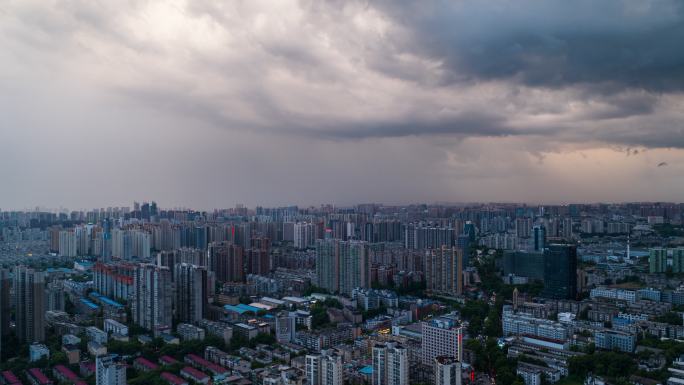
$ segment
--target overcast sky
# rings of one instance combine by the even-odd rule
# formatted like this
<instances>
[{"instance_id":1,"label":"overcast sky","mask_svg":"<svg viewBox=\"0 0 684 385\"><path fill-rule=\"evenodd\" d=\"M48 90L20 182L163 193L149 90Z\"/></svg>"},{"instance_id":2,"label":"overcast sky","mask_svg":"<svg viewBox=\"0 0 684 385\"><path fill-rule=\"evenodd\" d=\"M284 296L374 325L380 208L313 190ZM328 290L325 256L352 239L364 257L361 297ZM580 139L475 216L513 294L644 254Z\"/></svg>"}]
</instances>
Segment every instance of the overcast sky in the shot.
<instances>
[{"instance_id":1,"label":"overcast sky","mask_svg":"<svg viewBox=\"0 0 684 385\"><path fill-rule=\"evenodd\" d=\"M257 1L4 0L0 5L0 209L43 207L91 208L132 204L132 200L156 200L163 207L231 207L238 202L248 205L387 203L492 201L561 202L655 200L684 201L684 4L681 0L661 1L640 0L382 1Z\"/></svg>"}]
</instances>

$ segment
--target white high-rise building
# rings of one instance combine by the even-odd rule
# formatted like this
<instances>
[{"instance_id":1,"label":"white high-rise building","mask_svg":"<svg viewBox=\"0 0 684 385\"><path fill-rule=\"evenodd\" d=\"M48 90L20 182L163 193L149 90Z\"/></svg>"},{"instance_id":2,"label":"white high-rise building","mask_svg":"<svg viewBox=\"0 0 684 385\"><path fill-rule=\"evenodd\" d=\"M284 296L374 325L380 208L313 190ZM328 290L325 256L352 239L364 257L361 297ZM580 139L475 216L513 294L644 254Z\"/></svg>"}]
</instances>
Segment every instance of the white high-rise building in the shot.
<instances>
[{"instance_id":1,"label":"white high-rise building","mask_svg":"<svg viewBox=\"0 0 684 385\"><path fill-rule=\"evenodd\" d=\"M311 223L303 222L298 222L293 225L293 239L294 247L298 249L304 249L312 246L315 244L316 236L316 225Z\"/></svg>"},{"instance_id":2,"label":"white high-rise building","mask_svg":"<svg viewBox=\"0 0 684 385\"><path fill-rule=\"evenodd\" d=\"M305 365L307 381L307 385L320 385L320 371L321 359L320 361L321 355L306 355L305 360Z\"/></svg>"},{"instance_id":3,"label":"white high-rise building","mask_svg":"<svg viewBox=\"0 0 684 385\"><path fill-rule=\"evenodd\" d=\"M343 385L343 373L342 360L340 356L336 355L324 355L321 360L321 380L320 385Z\"/></svg>"},{"instance_id":4,"label":"white high-rise building","mask_svg":"<svg viewBox=\"0 0 684 385\"><path fill-rule=\"evenodd\" d=\"M453 357L440 356L435 359L435 385L462 385L461 368L461 363Z\"/></svg>"},{"instance_id":5,"label":"white high-rise building","mask_svg":"<svg viewBox=\"0 0 684 385\"><path fill-rule=\"evenodd\" d=\"M117 355L110 355L100 356L96 358L96 385L126 385L126 363Z\"/></svg>"},{"instance_id":6,"label":"white high-rise building","mask_svg":"<svg viewBox=\"0 0 684 385\"><path fill-rule=\"evenodd\" d=\"M79 256L86 255L90 255L90 251L91 241L90 237L91 235L92 225L85 226L78 226L74 228L76 238L77 246L77 253Z\"/></svg>"},{"instance_id":7,"label":"white high-rise building","mask_svg":"<svg viewBox=\"0 0 684 385\"><path fill-rule=\"evenodd\" d=\"M133 231L131 235L132 241L132 255L145 260L150 258L151 241L151 237L149 233L142 231Z\"/></svg>"},{"instance_id":8,"label":"white high-rise building","mask_svg":"<svg viewBox=\"0 0 684 385\"><path fill-rule=\"evenodd\" d=\"M319 355L306 355L306 369L307 383L310 385L343 385L343 373L342 360L340 356L324 349Z\"/></svg>"},{"instance_id":9,"label":"white high-rise building","mask_svg":"<svg viewBox=\"0 0 684 385\"><path fill-rule=\"evenodd\" d=\"M59 255L62 256L73 257L77 256L77 239L76 234L72 231L60 231L59 236Z\"/></svg>"},{"instance_id":10,"label":"white high-rise building","mask_svg":"<svg viewBox=\"0 0 684 385\"><path fill-rule=\"evenodd\" d=\"M373 368L372 379L372 385L408 385L409 381L409 371L408 352L406 348L396 343L389 342L384 344L380 344L373 347L372 354L372 364Z\"/></svg>"},{"instance_id":11,"label":"white high-rise building","mask_svg":"<svg viewBox=\"0 0 684 385\"><path fill-rule=\"evenodd\" d=\"M462 358L462 327L454 315L447 315L422 323L422 363L425 365L433 365L436 358L440 356L444 356L453 357L460 361Z\"/></svg>"}]
</instances>

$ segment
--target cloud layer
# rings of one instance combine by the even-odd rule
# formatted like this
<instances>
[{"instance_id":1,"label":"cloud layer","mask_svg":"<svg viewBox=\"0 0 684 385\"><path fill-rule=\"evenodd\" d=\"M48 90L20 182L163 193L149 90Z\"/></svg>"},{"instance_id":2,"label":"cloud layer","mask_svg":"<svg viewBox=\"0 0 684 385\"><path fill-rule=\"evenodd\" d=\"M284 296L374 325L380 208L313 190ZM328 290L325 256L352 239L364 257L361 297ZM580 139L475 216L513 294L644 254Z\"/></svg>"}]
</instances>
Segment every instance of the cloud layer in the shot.
<instances>
[{"instance_id":1,"label":"cloud layer","mask_svg":"<svg viewBox=\"0 0 684 385\"><path fill-rule=\"evenodd\" d=\"M380 201L384 202L502 200L562 201L659 199L676 200L684 191L684 182L670 182L684 171L684 48L684 8L679 1L497 1L418 2L388 1L147 1L140 2L63 0L48 2L24 0L6 2L0 9L0 50L1 177L10 183L0 194L0 208L34 205L85 207L154 198L167 205L224 206L237 202L265 204ZM581 183L563 184L574 177L579 159L588 159ZM645 177L663 185L667 179L668 191L652 191Z\"/></svg>"}]
</instances>

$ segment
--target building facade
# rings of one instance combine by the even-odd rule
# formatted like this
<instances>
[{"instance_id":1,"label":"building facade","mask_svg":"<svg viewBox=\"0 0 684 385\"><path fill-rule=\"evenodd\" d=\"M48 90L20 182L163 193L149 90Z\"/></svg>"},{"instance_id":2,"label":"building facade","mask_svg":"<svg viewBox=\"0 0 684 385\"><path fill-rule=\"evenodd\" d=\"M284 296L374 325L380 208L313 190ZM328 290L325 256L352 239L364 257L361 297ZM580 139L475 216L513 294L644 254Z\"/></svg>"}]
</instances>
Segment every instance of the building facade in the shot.
<instances>
[{"instance_id":1,"label":"building facade","mask_svg":"<svg viewBox=\"0 0 684 385\"><path fill-rule=\"evenodd\" d=\"M14 282L16 313L16 333L20 341L28 343L41 342L45 340L45 320L44 320L46 308L45 291L45 277L44 273L22 266L18 266L14 272Z\"/></svg>"}]
</instances>

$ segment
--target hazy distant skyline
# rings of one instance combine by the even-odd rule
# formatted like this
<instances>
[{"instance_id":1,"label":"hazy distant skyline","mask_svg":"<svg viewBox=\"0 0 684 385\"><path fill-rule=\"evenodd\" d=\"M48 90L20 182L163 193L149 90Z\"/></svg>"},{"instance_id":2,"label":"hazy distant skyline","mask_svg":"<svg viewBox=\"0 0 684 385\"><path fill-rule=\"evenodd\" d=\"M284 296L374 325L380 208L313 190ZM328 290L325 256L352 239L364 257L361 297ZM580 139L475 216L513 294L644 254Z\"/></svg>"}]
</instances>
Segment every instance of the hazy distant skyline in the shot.
<instances>
[{"instance_id":1,"label":"hazy distant skyline","mask_svg":"<svg viewBox=\"0 0 684 385\"><path fill-rule=\"evenodd\" d=\"M155 199L164 207L210 209L214 207L336 204L499 201L558 203L684 200L684 4L680 1L454 1L186 1L67 1L9 0L0 7L0 209L130 206L134 200Z\"/></svg>"}]
</instances>

